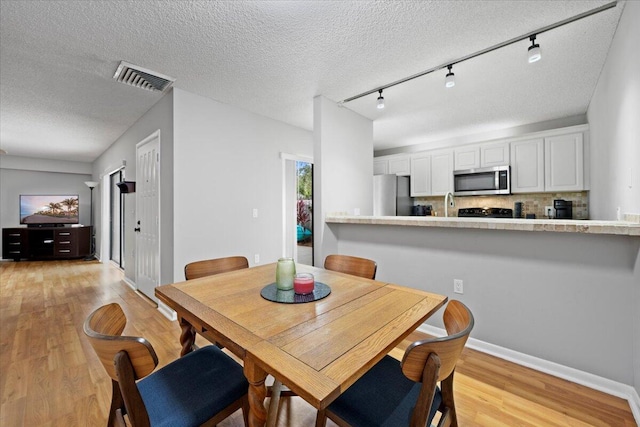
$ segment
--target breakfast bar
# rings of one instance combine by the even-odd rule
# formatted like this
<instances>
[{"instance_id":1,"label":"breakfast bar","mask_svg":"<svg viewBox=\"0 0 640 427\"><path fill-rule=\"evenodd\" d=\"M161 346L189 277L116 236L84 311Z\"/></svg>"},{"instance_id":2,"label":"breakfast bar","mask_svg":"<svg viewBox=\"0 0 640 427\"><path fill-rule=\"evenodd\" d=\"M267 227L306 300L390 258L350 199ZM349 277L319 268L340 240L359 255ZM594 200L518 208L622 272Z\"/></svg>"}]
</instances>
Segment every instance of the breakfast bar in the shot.
<instances>
[{"instance_id":1,"label":"breakfast bar","mask_svg":"<svg viewBox=\"0 0 640 427\"><path fill-rule=\"evenodd\" d=\"M378 280L395 282L459 299L469 306L478 321L470 345L488 352L561 372L566 377L617 395L624 395L621 389L634 384L633 354L640 345L640 330L636 316L640 309L640 223L618 221L499 219L495 218L326 216L323 232L336 243L332 250L344 254L356 254L378 261ZM442 324L435 317L422 328L427 332L441 333ZM459 284L461 293L454 293L454 280Z\"/></svg>"},{"instance_id":2,"label":"breakfast bar","mask_svg":"<svg viewBox=\"0 0 640 427\"><path fill-rule=\"evenodd\" d=\"M360 224L423 227L436 227L443 228L502 230L549 232L599 234L640 236L640 223L627 221L562 220L558 219L516 219L494 218L468 218L424 216L329 216L324 220L328 223L343 224Z\"/></svg>"}]
</instances>

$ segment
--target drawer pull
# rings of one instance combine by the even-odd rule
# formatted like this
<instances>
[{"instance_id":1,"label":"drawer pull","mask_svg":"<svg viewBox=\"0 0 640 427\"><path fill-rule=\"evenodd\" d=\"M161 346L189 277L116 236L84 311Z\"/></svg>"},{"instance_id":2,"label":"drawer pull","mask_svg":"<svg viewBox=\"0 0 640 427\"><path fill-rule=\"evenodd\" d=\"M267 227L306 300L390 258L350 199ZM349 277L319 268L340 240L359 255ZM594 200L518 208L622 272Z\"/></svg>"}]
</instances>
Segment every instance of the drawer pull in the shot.
<instances>
[{"instance_id":1,"label":"drawer pull","mask_svg":"<svg viewBox=\"0 0 640 427\"><path fill-rule=\"evenodd\" d=\"M19 246L22 244L19 242L10 242L7 244L15 246Z\"/></svg>"},{"instance_id":2,"label":"drawer pull","mask_svg":"<svg viewBox=\"0 0 640 427\"><path fill-rule=\"evenodd\" d=\"M71 251L69 250L59 250L60 253L68 253Z\"/></svg>"},{"instance_id":3,"label":"drawer pull","mask_svg":"<svg viewBox=\"0 0 640 427\"><path fill-rule=\"evenodd\" d=\"M71 234L68 232L60 232L59 235L62 236L68 236Z\"/></svg>"},{"instance_id":4,"label":"drawer pull","mask_svg":"<svg viewBox=\"0 0 640 427\"><path fill-rule=\"evenodd\" d=\"M10 254L19 254L22 252L18 251L9 251Z\"/></svg>"},{"instance_id":5,"label":"drawer pull","mask_svg":"<svg viewBox=\"0 0 640 427\"><path fill-rule=\"evenodd\" d=\"M12 237L19 237L22 235L19 233L10 233L9 236Z\"/></svg>"},{"instance_id":6,"label":"drawer pull","mask_svg":"<svg viewBox=\"0 0 640 427\"><path fill-rule=\"evenodd\" d=\"M60 241L59 244L69 244L72 242L68 241Z\"/></svg>"}]
</instances>

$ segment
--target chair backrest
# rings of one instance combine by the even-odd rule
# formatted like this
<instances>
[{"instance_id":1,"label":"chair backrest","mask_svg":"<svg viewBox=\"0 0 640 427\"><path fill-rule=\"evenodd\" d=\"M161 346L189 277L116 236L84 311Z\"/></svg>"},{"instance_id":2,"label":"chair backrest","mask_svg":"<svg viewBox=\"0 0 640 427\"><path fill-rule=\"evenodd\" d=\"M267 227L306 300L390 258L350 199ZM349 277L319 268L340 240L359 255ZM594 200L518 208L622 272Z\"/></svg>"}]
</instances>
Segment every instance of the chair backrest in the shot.
<instances>
[{"instance_id":1,"label":"chair backrest","mask_svg":"<svg viewBox=\"0 0 640 427\"><path fill-rule=\"evenodd\" d=\"M232 256L228 257L198 261L186 264L184 270L186 280L189 280L198 278L222 273L241 269L250 267L247 258L242 256Z\"/></svg>"},{"instance_id":2,"label":"chair backrest","mask_svg":"<svg viewBox=\"0 0 640 427\"><path fill-rule=\"evenodd\" d=\"M143 338L126 336L121 336L126 324L126 317L120 306L116 303L111 303L97 309L89 315L84 324L83 329L99 359L112 380L118 381L114 359L119 352L124 351L128 354L137 380L143 378L154 370L158 363L158 358L151 344Z\"/></svg>"},{"instance_id":3,"label":"chair backrest","mask_svg":"<svg viewBox=\"0 0 640 427\"><path fill-rule=\"evenodd\" d=\"M430 354L436 354L440 360L440 368L438 374L438 381L441 381L449 376L454 370L457 362L474 325L474 318L469 309L461 302L452 299L448 305L443 316L446 330L449 335L445 337L423 340L412 343L406 350L402 362L402 371L407 378L417 382L421 382L425 365Z\"/></svg>"},{"instance_id":4,"label":"chair backrest","mask_svg":"<svg viewBox=\"0 0 640 427\"><path fill-rule=\"evenodd\" d=\"M368 259L353 256L332 254L334 255L328 255L325 259L324 268L328 270L336 271L369 279L375 279L377 268L376 262Z\"/></svg>"}]
</instances>

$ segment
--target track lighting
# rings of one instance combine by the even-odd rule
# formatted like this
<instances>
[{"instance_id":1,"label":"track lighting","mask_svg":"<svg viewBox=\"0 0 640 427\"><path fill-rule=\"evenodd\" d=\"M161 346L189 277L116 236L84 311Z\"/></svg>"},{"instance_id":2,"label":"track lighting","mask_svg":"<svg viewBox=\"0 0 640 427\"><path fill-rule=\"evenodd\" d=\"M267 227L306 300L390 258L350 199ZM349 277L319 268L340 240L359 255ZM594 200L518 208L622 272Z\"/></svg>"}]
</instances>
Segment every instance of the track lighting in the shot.
<instances>
[{"instance_id":1,"label":"track lighting","mask_svg":"<svg viewBox=\"0 0 640 427\"><path fill-rule=\"evenodd\" d=\"M380 89L379 92L379 96L377 99L377 108L380 109L384 109L385 107L384 97L382 95L382 89Z\"/></svg>"},{"instance_id":2,"label":"track lighting","mask_svg":"<svg viewBox=\"0 0 640 427\"><path fill-rule=\"evenodd\" d=\"M535 34L530 36L530 40L532 44L528 49L528 62L531 63L539 61L541 58L541 50L539 45L535 43L536 36Z\"/></svg>"},{"instance_id":3,"label":"track lighting","mask_svg":"<svg viewBox=\"0 0 640 427\"><path fill-rule=\"evenodd\" d=\"M448 72L445 79L445 86L448 88L455 86L455 77L451 66L471 59L524 40L529 39L532 44L528 49L528 63L536 62L541 59L541 53L540 46L535 43L536 36L554 29L616 7L618 1L614 0L609 3L555 23L535 30L510 39L481 50L436 66L409 76L345 99L339 102L339 105L344 106L344 104L369 95L379 92L378 103L378 109L384 108L384 99L382 96L382 90L398 85L443 69L448 67Z\"/></svg>"},{"instance_id":4,"label":"track lighting","mask_svg":"<svg viewBox=\"0 0 640 427\"><path fill-rule=\"evenodd\" d=\"M448 65L447 67L449 72L446 74L445 81L445 86L446 88L450 88L455 86L455 75L452 71L452 65Z\"/></svg>"}]
</instances>

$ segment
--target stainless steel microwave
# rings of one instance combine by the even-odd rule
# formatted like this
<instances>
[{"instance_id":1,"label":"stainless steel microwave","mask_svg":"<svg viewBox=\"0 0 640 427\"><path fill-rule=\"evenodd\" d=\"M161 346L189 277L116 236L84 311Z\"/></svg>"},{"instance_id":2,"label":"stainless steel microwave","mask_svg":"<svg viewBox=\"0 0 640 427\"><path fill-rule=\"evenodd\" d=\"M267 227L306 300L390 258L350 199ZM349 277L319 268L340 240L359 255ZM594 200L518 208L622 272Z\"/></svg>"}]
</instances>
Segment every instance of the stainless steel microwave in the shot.
<instances>
[{"instance_id":1,"label":"stainless steel microwave","mask_svg":"<svg viewBox=\"0 0 640 427\"><path fill-rule=\"evenodd\" d=\"M510 194L510 166L496 166L498 167L480 168L454 171L454 195L459 196Z\"/></svg>"}]
</instances>

